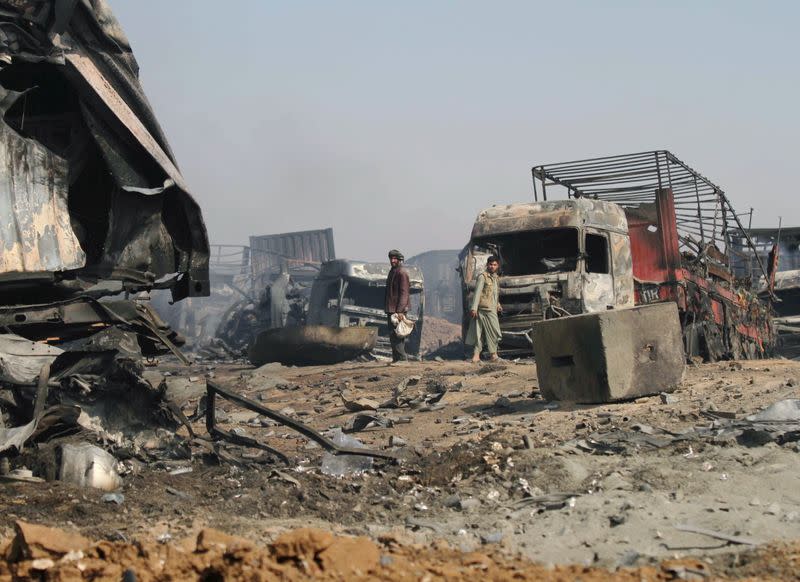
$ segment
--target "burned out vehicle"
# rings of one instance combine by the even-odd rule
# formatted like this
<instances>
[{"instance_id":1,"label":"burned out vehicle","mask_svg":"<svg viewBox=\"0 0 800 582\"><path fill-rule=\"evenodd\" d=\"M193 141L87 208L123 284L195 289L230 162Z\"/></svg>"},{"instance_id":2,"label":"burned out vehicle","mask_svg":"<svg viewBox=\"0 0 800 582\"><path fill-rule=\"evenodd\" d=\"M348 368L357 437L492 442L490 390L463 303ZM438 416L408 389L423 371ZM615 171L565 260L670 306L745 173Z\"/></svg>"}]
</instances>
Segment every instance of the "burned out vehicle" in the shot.
<instances>
[{"instance_id":1,"label":"burned out vehicle","mask_svg":"<svg viewBox=\"0 0 800 582\"><path fill-rule=\"evenodd\" d=\"M771 303L774 310L774 318L777 337L776 354L787 358L800 359L800 227L785 227L781 225L776 228L748 228L735 238L735 245L739 251L735 265L737 272L748 274L759 261L767 265L767 277L761 277L753 280L753 286L763 300ZM748 236L752 241L754 247L748 246Z\"/></svg>"},{"instance_id":2,"label":"burned out vehicle","mask_svg":"<svg viewBox=\"0 0 800 582\"><path fill-rule=\"evenodd\" d=\"M232 255L238 259L233 263L238 275L237 280L230 280L225 284L240 296L228 305L228 309L222 313L213 337L204 342L204 349L214 345L232 354L245 354L261 332L269 329L304 326L306 322L311 288L323 262L335 259L333 228L252 236L248 247L229 247L243 250ZM211 270L213 283L215 270L220 268L212 253Z\"/></svg>"},{"instance_id":3,"label":"burned out vehicle","mask_svg":"<svg viewBox=\"0 0 800 582\"><path fill-rule=\"evenodd\" d=\"M503 311L500 316L503 344L506 349L530 350L531 340L530 331L536 322L550 318L634 305L633 273L627 224L624 212L615 204L596 200L576 199L495 206L481 212L475 221L469 246L461 254L465 312L469 309L476 275L483 270L488 256L495 254L501 258L500 294Z\"/></svg>"},{"instance_id":4,"label":"burned out vehicle","mask_svg":"<svg viewBox=\"0 0 800 582\"><path fill-rule=\"evenodd\" d=\"M128 41L105 0L63 2L39 0L0 1L0 164L0 324L4 329L33 340L62 341L84 336L112 324L134 329L151 347L169 345L176 339L147 305L126 298L144 290L169 289L174 300L208 294L208 239L201 212L191 195L138 79L138 67ZM104 298L123 294L127 297L110 302Z\"/></svg>"},{"instance_id":5,"label":"burned out vehicle","mask_svg":"<svg viewBox=\"0 0 800 582\"><path fill-rule=\"evenodd\" d=\"M771 291L766 285L759 294L766 299L774 295L778 299L774 304L776 316L775 321L777 337L777 346L776 353L784 357L796 360L800 359L800 270L793 270L776 272Z\"/></svg>"},{"instance_id":6,"label":"burned out vehicle","mask_svg":"<svg viewBox=\"0 0 800 582\"><path fill-rule=\"evenodd\" d=\"M738 278L731 265L737 250L732 243L735 236L744 231L723 190L665 150L533 167L534 187L538 180L543 198L534 202L487 209L478 216L468 246L462 251L461 266L465 313L471 302L475 278L490 253L501 257L500 297L504 310L500 317L504 349L532 350L531 330L538 320L667 301L677 302L686 353L709 359L761 357L768 353L775 342L769 306L750 290L754 272ZM557 186L567 193L566 199L553 201L546 198ZM762 262L756 261L760 273L767 274Z\"/></svg>"},{"instance_id":7,"label":"burned out vehicle","mask_svg":"<svg viewBox=\"0 0 800 582\"><path fill-rule=\"evenodd\" d=\"M389 330L385 310L385 296L386 280L391 267L388 263L372 263L339 259L323 263L312 287L307 324L337 327L372 326L379 328L375 352L382 354L391 353L389 342ZM424 311L424 282L422 273L418 268L406 265L410 281L410 296L411 308L408 315L409 319L415 322L415 329L406 344L408 354L415 355L419 353Z\"/></svg>"}]
</instances>

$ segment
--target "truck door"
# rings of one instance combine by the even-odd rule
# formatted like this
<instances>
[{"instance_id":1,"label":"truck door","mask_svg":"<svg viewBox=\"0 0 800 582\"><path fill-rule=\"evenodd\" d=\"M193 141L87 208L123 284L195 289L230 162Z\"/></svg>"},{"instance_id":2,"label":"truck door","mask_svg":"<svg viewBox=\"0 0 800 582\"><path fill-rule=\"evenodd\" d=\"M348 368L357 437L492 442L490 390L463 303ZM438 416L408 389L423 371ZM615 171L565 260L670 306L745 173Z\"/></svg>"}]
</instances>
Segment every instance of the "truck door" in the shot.
<instances>
[{"instance_id":1,"label":"truck door","mask_svg":"<svg viewBox=\"0 0 800 582\"><path fill-rule=\"evenodd\" d=\"M583 243L583 272L582 276L583 282L582 289L583 311L588 312L604 311L609 308L615 306L614 280L611 268L611 260L608 233L592 229L586 229Z\"/></svg>"}]
</instances>

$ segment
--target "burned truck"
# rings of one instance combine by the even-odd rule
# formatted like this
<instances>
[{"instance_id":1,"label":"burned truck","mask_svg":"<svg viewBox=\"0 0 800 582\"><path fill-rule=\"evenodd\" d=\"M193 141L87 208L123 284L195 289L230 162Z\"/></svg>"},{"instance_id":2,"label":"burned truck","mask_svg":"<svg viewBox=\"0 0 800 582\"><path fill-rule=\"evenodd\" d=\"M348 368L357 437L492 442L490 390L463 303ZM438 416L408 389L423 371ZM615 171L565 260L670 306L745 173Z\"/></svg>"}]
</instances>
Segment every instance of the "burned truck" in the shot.
<instances>
[{"instance_id":1,"label":"burned truck","mask_svg":"<svg viewBox=\"0 0 800 582\"><path fill-rule=\"evenodd\" d=\"M5 330L35 341L61 342L85 336L109 326L121 325L138 333L145 352L173 345L178 339L145 303L127 300L140 292L155 289L171 290L173 300L208 294L208 239L201 212L192 196L139 82L138 67L125 35L105 0L63 2L38 0L0 1L0 164L0 324ZM106 301L115 294L126 298Z\"/></svg>"},{"instance_id":2,"label":"burned truck","mask_svg":"<svg viewBox=\"0 0 800 582\"><path fill-rule=\"evenodd\" d=\"M633 274L627 223L623 210L615 204L599 200L575 199L494 206L481 212L476 219L469 244L461 254L465 316L471 303L475 279L491 254L499 255L501 262L500 293L503 312L500 316L504 351L519 350L523 353L530 351L532 343L531 331L536 322L550 318L634 305Z\"/></svg>"},{"instance_id":3,"label":"burned truck","mask_svg":"<svg viewBox=\"0 0 800 582\"><path fill-rule=\"evenodd\" d=\"M372 263L340 259L323 263L312 287L308 316L308 324L343 328L359 326L373 326L378 328L378 338L375 352L384 355L390 354L389 330L385 308L385 296L386 280L391 267L388 263ZM414 266L404 266L409 274L411 307L407 318L415 322L415 328L406 345L409 355L419 355L424 315L424 282L422 272Z\"/></svg>"},{"instance_id":4,"label":"burned truck","mask_svg":"<svg viewBox=\"0 0 800 582\"><path fill-rule=\"evenodd\" d=\"M535 202L488 208L477 217L470 241L460 257L466 322L476 278L490 253L501 257L500 297L504 310L500 317L503 349L507 352L529 352L534 348L531 333L534 325L541 320L672 300L678 305L686 354L712 359L761 357L768 353L774 342L769 306L750 291L750 279L759 273L748 273L747 278L737 278L731 268L732 236L744 230L722 189L665 150L533 167ZM567 193L565 199L548 201L548 194L558 187ZM536 182L541 185L541 202ZM763 263L756 266L765 274Z\"/></svg>"},{"instance_id":5,"label":"burned truck","mask_svg":"<svg viewBox=\"0 0 800 582\"><path fill-rule=\"evenodd\" d=\"M766 301L770 302L774 310L776 336L776 355L793 359L800 359L800 227L785 227L781 225L776 228L748 228L737 237L734 243L739 253L734 268L739 272L748 274L759 261L767 265L768 277L762 277L753 280L753 289ZM751 239L756 248L749 247L747 237Z\"/></svg>"}]
</instances>

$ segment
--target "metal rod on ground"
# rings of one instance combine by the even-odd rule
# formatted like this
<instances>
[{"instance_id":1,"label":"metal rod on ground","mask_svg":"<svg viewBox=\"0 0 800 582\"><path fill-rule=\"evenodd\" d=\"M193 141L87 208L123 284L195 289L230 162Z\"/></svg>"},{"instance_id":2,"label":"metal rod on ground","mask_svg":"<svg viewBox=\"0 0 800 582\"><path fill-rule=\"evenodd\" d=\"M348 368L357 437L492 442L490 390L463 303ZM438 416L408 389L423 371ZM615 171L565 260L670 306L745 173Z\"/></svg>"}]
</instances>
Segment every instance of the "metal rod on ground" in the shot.
<instances>
[{"instance_id":1,"label":"metal rod on ground","mask_svg":"<svg viewBox=\"0 0 800 582\"><path fill-rule=\"evenodd\" d=\"M315 442L334 455L342 455L342 454L382 458L392 460L397 460L397 456L391 453L362 448L341 447L312 428L281 413L265 407L245 397L235 393L210 380L207 383L208 395L207 399L206 426L210 434L219 431L215 425L215 395L217 394L247 409L260 414L280 423L302 434Z\"/></svg>"}]
</instances>

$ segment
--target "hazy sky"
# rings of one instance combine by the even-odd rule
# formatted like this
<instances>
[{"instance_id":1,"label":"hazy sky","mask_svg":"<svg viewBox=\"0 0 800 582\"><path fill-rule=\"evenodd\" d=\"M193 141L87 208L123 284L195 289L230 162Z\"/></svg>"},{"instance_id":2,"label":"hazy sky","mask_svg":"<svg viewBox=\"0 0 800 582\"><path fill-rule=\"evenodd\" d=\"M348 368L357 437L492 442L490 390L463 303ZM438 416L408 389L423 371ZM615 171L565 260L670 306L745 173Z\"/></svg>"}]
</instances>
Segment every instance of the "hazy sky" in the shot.
<instances>
[{"instance_id":1,"label":"hazy sky","mask_svg":"<svg viewBox=\"0 0 800 582\"><path fill-rule=\"evenodd\" d=\"M756 207L754 225L799 224L795 177L800 165L800 49L800 3L793 1L720 1L380 2L323 2L248 0L110 0L132 43L145 88L205 216L212 243L246 244L247 236L332 226L339 257L382 259L389 248L398 247L408 256L431 248L462 248L479 210L492 204L532 200L530 168L534 164L666 148L723 187L740 213Z\"/></svg>"}]
</instances>

